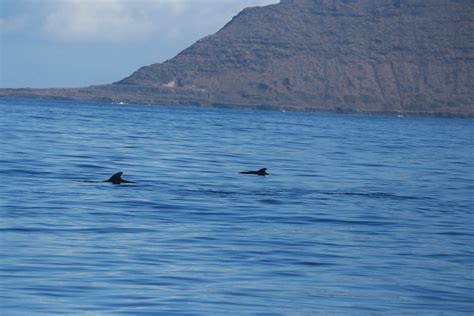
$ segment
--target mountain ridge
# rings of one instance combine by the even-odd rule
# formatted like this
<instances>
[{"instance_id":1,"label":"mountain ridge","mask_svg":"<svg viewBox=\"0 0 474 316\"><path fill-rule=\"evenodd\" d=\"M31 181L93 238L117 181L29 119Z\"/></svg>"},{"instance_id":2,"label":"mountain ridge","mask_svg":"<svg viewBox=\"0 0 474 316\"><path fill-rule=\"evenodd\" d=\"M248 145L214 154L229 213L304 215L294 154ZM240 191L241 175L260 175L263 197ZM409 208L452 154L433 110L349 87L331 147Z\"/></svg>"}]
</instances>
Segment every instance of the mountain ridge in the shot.
<instances>
[{"instance_id":1,"label":"mountain ridge","mask_svg":"<svg viewBox=\"0 0 474 316\"><path fill-rule=\"evenodd\" d=\"M73 89L0 89L0 96L60 98L109 102L186 104L204 106L221 106L302 111L326 111L330 112L416 114L474 117L474 39L474 5L468 0L448 0L443 2L430 0L283 0L278 4L244 9L216 33L199 40L168 61L142 67L129 76L112 84Z\"/></svg>"}]
</instances>

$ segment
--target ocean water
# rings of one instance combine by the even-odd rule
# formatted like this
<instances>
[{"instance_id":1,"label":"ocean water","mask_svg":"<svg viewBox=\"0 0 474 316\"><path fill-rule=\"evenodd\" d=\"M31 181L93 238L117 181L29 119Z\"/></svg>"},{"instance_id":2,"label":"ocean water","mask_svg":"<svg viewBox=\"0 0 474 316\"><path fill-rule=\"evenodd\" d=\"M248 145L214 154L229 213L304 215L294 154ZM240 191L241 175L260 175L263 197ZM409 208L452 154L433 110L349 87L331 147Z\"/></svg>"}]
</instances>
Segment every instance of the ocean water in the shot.
<instances>
[{"instance_id":1,"label":"ocean water","mask_svg":"<svg viewBox=\"0 0 474 316\"><path fill-rule=\"evenodd\" d=\"M0 99L0 315L255 315L380 314L469 315L474 314L474 120L453 119L289 113L186 107L81 103L55 101ZM117 171L136 184L116 185L101 182ZM242 175L237 172L268 167L269 177Z\"/></svg>"}]
</instances>

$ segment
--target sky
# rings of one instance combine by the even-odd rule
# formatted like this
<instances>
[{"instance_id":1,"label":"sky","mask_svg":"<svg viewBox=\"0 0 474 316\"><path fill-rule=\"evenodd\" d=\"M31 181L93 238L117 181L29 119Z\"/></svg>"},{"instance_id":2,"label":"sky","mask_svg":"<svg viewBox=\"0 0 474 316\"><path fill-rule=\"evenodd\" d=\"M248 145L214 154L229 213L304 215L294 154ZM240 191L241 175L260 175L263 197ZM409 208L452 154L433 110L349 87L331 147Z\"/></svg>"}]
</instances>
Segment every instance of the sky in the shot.
<instances>
[{"instance_id":1,"label":"sky","mask_svg":"<svg viewBox=\"0 0 474 316\"><path fill-rule=\"evenodd\" d=\"M0 0L0 88L17 88L78 87L115 82L128 76L140 67L170 59L202 37L215 33L244 8L278 3L280 0Z\"/></svg>"}]
</instances>

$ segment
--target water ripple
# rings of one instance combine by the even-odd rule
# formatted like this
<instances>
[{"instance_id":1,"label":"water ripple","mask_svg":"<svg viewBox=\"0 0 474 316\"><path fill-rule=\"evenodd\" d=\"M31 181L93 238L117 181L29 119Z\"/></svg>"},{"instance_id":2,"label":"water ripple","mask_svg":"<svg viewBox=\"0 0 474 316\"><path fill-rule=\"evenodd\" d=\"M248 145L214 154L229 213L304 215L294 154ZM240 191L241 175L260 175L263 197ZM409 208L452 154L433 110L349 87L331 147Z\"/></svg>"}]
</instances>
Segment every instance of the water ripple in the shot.
<instances>
[{"instance_id":1,"label":"water ripple","mask_svg":"<svg viewBox=\"0 0 474 316\"><path fill-rule=\"evenodd\" d=\"M474 125L471 120L350 116L168 107L0 99L0 176L0 309L4 315L96 314L131 315L261 315L364 314L442 314L471 315L474 311L473 294L473 180ZM101 182L120 170L136 184L118 186ZM238 171L268 167L270 177L241 176Z\"/></svg>"}]
</instances>

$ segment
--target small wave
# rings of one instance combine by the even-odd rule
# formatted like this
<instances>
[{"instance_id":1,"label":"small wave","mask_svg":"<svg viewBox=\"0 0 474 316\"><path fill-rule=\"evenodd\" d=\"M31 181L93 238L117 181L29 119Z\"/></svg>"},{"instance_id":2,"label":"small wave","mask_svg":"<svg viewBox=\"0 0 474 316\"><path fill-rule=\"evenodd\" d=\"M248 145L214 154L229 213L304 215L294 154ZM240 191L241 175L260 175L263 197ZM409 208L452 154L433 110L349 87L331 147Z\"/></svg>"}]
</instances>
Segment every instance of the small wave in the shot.
<instances>
[{"instance_id":1,"label":"small wave","mask_svg":"<svg viewBox=\"0 0 474 316\"><path fill-rule=\"evenodd\" d=\"M320 194L331 195L347 196L362 197L377 199L381 199L404 200L426 200L431 199L433 198L425 197L418 197L399 195L391 193L377 192L369 192L365 193L357 192L328 192L324 191L326 192L319 192Z\"/></svg>"},{"instance_id":2,"label":"small wave","mask_svg":"<svg viewBox=\"0 0 474 316\"><path fill-rule=\"evenodd\" d=\"M76 164L76 167L80 168L89 169L108 169L100 165L94 164L78 163L80 164Z\"/></svg>"},{"instance_id":3,"label":"small wave","mask_svg":"<svg viewBox=\"0 0 474 316\"><path fill-rule=\"evenodd\" d=\"M274 205L278 205L283 204L280 200L272 199L263 199L259 201L266 204Z\"/></svg>"},{"instance_id":4,"label":"small wave","mask_svg":"<svg viewBox=\"0 0 474 316\"><path fill-rule=\"evenodd\" d=\"M467 236L471 237L474 236L474 234L470 233L471 232L454 231L444 231L446 232L442 232L438 233L441 235L454 236Z\"/></svg>"},{"instance_id":5,"label":"small wave","mask_svg":"<svg viewBox=\"0 0 474 316\"><path fill-rule=\"evenodd\" d=\"M11 176L42 176L51 174L51 172L40 171L24 169L20 169L16 168L18 169L5 169L0 172L2 173Z\"/></svg>"},{"instance_id":6,"label":"small wave","mask_svg":"<svg viewBox=\"0 0 474 316\"><path fill-rule=\"evenodd\" d=\"M264 197L270 197L261 200L261 202L269 204L281 204L281 201L269 198L272 197L288 197L292 199L296 198L299 196L318 195L337 196L358 197L376 199L401 200L432 200L433 198L421 196L419 197L414 196L400 195L392 193L380 192L345 192L337 191L305 190L296 189L292 189L286 190L262 190L257 192L253 191L236 191L216 189L188 189L184 191L192 193L210 194L226 196L235 195L257 196Z\"/></svg>"},{"instance_id":7,"label":"small wave","mask_svg":"<svg viewBox=\"0 0 474 316\"><path fill-rule=\"evenodd\" d=\"M214 189L200 190L192 189L188 189L187 192L198 193L202 193L220 195L236 195L240 193L236 191L212 190Z\"/></svg>"},{"instance_id":8,"label":"small wave","mask_svg":"<svg viewBox=\"0 0 474 316\"><path fill-rule=\"evenodd\" d=\"M154 230L141 228L134 228L114 227L94 228L72 229L62 228L58 229L52 228L30 228L15 227L11 228L0 228L0 232L4 232L6 233L10 232L19 233L76 233L81 234L85 233L102 234L130 233L145 233L154 232Z\"/></svg>"},{"instance_id":9,"label":"small wave","mask_svg":"<svg viewBox=\"0 0 474 316\"><path fill-rule=\"evenodd\" d=\"M302 262L298 262L295 264L306 266L313 266L311 267L318 266L332 266L336 264L330 263L318 262L304 261L300 261Z\"/></svg>"}]
</instances>

